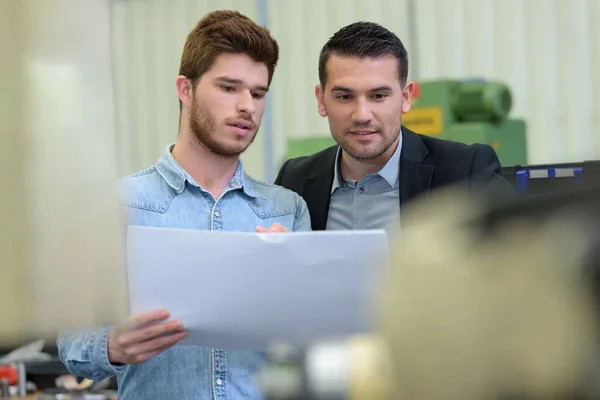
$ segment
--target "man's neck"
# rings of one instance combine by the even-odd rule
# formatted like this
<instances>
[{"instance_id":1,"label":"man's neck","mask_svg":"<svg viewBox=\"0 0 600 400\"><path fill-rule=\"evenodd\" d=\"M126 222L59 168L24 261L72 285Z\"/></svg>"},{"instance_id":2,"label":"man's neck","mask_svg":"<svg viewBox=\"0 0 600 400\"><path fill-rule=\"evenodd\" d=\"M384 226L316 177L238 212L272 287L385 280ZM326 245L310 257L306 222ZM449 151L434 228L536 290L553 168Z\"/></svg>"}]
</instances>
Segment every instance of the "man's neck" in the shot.
<instances>
[{"instance_id":1,"label":"man's neck","mask_svg":"<svg viewBox=\"0 0 600 400\"><path fill-rule=\"evenodd\" d=\"M356 159L352 157L344 151L341 152L340 171L342 179L347 179L359 181L366 175L376 173L380 171L390 159L393 155L399 143L397 142L393 145L377 158L371 159Z\"/></svg>"},{"instance_id":2,"label":"man's neck","mask_svg":"<svg viewBox=\"0 0 600 400\"><path fill-rule=\"evenodd\" d=\"M193 179L199 185L205 190L211 193L215 199L219 198L235 173L238 165L239 157L223 157L215 154L209 150L190 135L181 132L172 151L172 156Z\"/></svg>"}]
</instances>

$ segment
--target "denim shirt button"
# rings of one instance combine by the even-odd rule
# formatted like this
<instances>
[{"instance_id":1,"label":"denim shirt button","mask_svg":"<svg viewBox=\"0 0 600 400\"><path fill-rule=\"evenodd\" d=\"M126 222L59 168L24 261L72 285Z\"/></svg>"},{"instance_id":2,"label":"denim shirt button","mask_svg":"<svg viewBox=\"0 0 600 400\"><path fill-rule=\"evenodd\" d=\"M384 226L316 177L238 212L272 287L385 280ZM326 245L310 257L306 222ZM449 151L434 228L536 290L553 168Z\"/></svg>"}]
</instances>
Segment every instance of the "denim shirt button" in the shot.
<instances>
[{"instance_id":1,"label":"denim shirt button","mask_svg":"<svg viewBox=\"0 0 600 400\"><path fill-rule=\"evenodd\" d=\"M221 378L217 378L216 380L216 384L219 386L222 385L223 382Z\"/></svg>"}]
</instances>

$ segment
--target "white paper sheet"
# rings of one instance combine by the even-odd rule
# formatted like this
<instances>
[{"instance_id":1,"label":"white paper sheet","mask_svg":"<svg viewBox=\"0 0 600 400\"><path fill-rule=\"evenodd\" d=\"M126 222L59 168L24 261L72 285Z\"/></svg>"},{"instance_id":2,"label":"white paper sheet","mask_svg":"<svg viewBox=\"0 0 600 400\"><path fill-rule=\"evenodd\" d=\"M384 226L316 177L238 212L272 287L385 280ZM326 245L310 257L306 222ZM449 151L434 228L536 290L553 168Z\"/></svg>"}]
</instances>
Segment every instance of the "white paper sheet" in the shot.
<instances>
[{"instance_id":1,"label":"white paper sheet","mask_svg":"<svg viewBox=\"0 0 600 400\"><path fill-rule=\"evenodd\" d=\"M330 339L369 331L374 327L373 300L388 260L388 245L386 233L380 230L364 231L331 231L264 234L233 232L198 231L147 227L129 227L128 232L128 274L132 314L157 309L169 309L173 318L181 319L189 334L179 345L194 345L230 349L264 349L274 342L281 341L301 345L317 340Z\"/></svg>"}]
</instances>

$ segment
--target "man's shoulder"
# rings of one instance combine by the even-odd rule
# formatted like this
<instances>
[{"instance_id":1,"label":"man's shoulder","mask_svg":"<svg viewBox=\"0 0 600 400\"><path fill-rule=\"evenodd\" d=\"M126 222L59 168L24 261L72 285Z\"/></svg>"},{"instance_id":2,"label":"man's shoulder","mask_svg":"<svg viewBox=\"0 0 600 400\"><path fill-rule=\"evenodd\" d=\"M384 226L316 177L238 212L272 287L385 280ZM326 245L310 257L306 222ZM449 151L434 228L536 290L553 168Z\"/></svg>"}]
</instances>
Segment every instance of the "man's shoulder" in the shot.
<instances>
[{"instance_id":1,"label":"man's shoulder","mask_svg":"<svg viewBox=\"0 0 600 400\"><path fill-rule=\"evenodd\" d=\"M451 157L455 157L459 159L465 159L465 156L472 156L479 152L488 152L495 153L492 147L486 144L476 143L472 144L468 144L445 139L437 138L426 135L418 134L431 155L434 156Z\"/></svg>"},{"instance_id":2,"label":"man's shoulder","mask_svg":"<svg viewBox=\"0 0 600 400\"><path fill-rule=\"evenodd\" d=\"M251 189L269 202L277 202L297 205L303 202L302 198L295 192L291 190L276 184L272 184L255 178L248 175L245 175L246 184L249 185Z\"/></svg>"},{"instance_id":3,"label":"man's shoulder","mask_svg":"<svg viewBox=\"0 0 600 400\"><path fill-rule=\"evenodd\" d=\"M137 208L146 208L155 209L155 211L160 211L166 208L169 199L175 195L175 191L164 179L159 172L156 166L151 167L123 177L119 181L119 187L123 201L126 206Z\"/></svg>"},{"instance_id":4,"label":"man's shoulder","mask_svg":"<svg viewBox=\"0 0 600 400\"><path fill-rule=\"evenodd\" d=\"M419 135L424 145L427 149L427 163L444 171L446 175L451 176L464 177L473 174L477 174L484 170L497 173L500 171L501 164L495 150L488 144L477 143L469 144L443 139L423 135Z\"/></svg>"},{"instance_id":5,"label":"man's shoulder","mask_svg":"<svg viewBox=\"0 0 600 400\"><path fill-rule=\"evenodd\" d=\"M120 187L124 190L135 193L141 190L148 190L148 188L160 183L160 175L155 165L151 167L119 178Z\"/></svg>"},{"instance_id":6,"label":"man's shoulder","mask_svg":"<svg viewBox=\"0 0 600 400\"><path fill-rule=\"evenodd\" d=\"M428 163L436 168L437 177L433 180L439 184L443 184L466 180L477 188L491 188L484 190L494 191L499 194L512 192L512 187L501 175L501 164L495 151L490 145L478 143L468 144L421 135L420 137L428 151Z\"/></svg>"}]
</instances>

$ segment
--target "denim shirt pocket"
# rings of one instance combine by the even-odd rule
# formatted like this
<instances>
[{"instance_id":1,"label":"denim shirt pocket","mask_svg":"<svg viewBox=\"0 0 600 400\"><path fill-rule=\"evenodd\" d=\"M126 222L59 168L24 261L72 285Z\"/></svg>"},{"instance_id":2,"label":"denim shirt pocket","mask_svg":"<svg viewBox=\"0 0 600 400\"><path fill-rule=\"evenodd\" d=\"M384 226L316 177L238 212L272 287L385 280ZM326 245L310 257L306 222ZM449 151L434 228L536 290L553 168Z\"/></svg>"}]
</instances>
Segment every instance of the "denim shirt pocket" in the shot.
<instances>
[{"instance_id":1,"label":"denim shirt pocket","mask_svg":"<svg viewBox=\"0 0 600 400\"><path fill-rule=\"evenodd\" d=\"M297 206L294 202L287 199L282 199L282 201L274 201L270 199L267 200L258 198L246 198L247 201L250 208L256 216L259 224L265 227L268 227L275 223L279 223L292 231L294 226L297 210Z\"/></svg>"}]
</instances>

